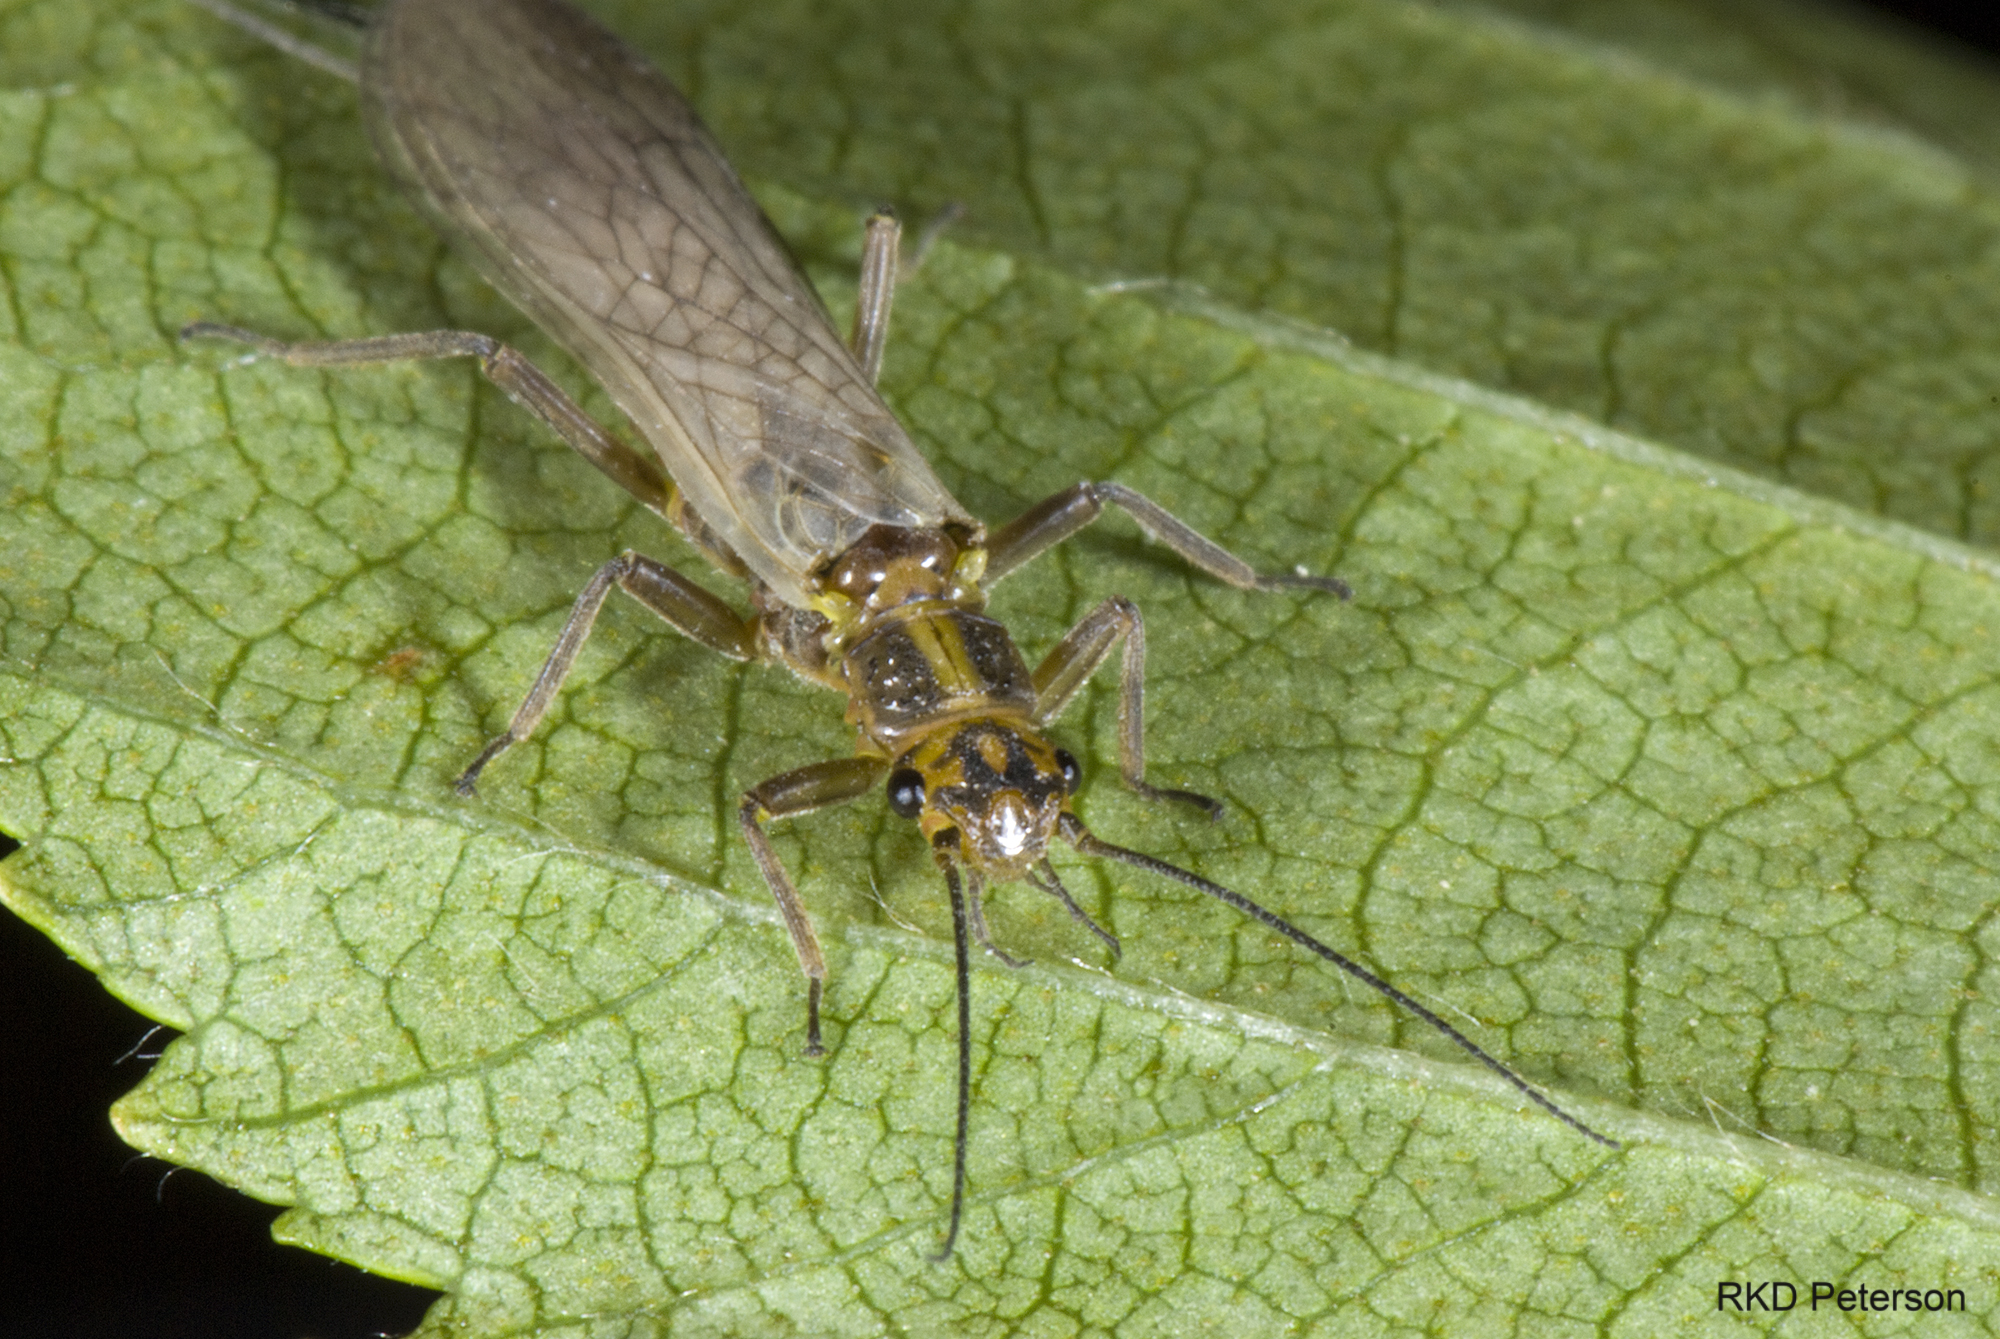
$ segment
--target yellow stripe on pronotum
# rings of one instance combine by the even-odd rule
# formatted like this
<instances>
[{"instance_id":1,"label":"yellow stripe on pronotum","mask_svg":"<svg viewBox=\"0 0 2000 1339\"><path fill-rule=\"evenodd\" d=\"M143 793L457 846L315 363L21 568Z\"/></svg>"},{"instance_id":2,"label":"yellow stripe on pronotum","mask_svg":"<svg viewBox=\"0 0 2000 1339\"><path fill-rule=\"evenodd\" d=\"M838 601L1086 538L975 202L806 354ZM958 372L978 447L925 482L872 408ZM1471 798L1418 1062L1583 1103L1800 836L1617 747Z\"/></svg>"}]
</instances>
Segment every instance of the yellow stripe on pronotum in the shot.
<instances>
[{"instance_id":1,"label":"yellow stripe on pronotum","mask_svg":"<svg viewBox=\"0 0 2000 1339\"><path fill-rule=\"evenodd\" d=\"M1236 907L1423 1019L1560 1121L1615 1148L1429 1009L1256 902L1184 869L1097 838L1071 809L1081 769L1044 731L1115 649L1120 651L1119 772L1137 794L1220 812L1213 799L1148 783L1143 748L1144 627L1138 608L1120 596L1103 600L1032 667L985 606L990 585L1116 507L1196 569L1240 589L1348 596L1336 578L1261 574L1142 495L1116 482L1078 482L990 533L947 492L874 389L895 285L899 227L886 212L869 221L854 332L845 342L689 103L659 72L563 0L389 0L369 17L357 84L376 148L406 191L491 282L596 375L651 448L639 452L591 419L557 385L514 350L477 332L435 331L332 343L286 343L225 325L197 322L184 335L235 339L299 367L464 356L592 463L680 530L723 571L748 580L752 612L746 616L675 569L631 550L607 561L582 591L543 668L509 723L457 780L468 796L482 770L537 727L611 590L622 589L687 637L734 659L775 662L846 696L858 739L854 756L807 764L752 786L740 799L740 830L781 911L808 984L806 1050L819 1054L825 961L812 921L766 836L765 823L856 799L886 779L890 809L920 824L947 886L953 914L958 1002L957 1118L952 1186L939 1257L950 1255L962 1220L970 1084L968 938L1011 963L987 935L981 901L989 884L1022 879L1051 894L1116 953L1119 942L1075 904L1047 856L1053 840L1171 879Z\"/></svg>"}]
</instances>

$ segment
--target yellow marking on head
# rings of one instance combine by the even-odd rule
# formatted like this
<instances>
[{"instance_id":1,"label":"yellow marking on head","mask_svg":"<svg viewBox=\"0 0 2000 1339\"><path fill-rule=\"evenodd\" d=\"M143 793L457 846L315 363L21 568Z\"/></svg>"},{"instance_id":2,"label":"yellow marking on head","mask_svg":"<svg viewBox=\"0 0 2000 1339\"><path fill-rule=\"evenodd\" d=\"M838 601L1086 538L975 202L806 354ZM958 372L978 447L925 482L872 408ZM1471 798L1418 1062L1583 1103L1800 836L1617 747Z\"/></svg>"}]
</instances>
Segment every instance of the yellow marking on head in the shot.
<instances>
[{"instance_id":1,"label":"yellow marking on head","mask_svg":"<svg viewBox=\"0 0 2000 1339\"><path fill-rule=\"evenodd\" d=\"M923 787L922 807L916 815L927 839L955 829L959 835L959 856L967 865L999 881L1023 877L1043 856L1068 801L1068 781L1058 751L1030 727L1004 719L982 718L957 722L934 731L897 760L896 767L916 773Z\"/></svg>"},{"instance_id":2,"label":"yellow marking on head","mask_svg":"<svg viewBox=\"0 0 2000 1339\"><path fill-rule=\"evenodd\" d=\"M1009 751L1005 739L990 733L979 735L974 742L974 746L982 760L996 773L1004 772L1008 767Z\"/></svg>"}]
</instances>

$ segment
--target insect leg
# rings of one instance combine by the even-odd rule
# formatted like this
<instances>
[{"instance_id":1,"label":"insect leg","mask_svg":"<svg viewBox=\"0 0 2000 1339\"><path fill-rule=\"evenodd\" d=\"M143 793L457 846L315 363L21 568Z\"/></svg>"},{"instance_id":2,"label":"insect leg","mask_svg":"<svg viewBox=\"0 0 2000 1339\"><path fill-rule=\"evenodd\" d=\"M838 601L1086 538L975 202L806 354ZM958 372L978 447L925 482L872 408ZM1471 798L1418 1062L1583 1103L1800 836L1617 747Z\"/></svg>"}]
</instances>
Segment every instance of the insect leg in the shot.
<instances>
[{"instance_id":1,"label":"insect leg","mask_svg":"<svg viewBox=\"0 0 2000 1339\"><path fill-rule=\"evenodd\" d=\"M1223 810L1219 801L1191 791L1154 787L1144 780L1143 716L1145 641L1142 616L1136 606L1123 596L1110 597L1077 622L1032 674L1037 695L1035 718L1039 725L1057 716L1122 639L1125 645L1120 672L1119 743L1120 771L1126 785L1149 800L1169 799L1192 803L1218 818Z\"/></svg>"},{"instance_id":2,"label":"insect leg","mask_svg":"<svg viewBox=\"0 0 2000 1339\"><path fill-rule=\"evenodd\" d=\"M1288 587L1319 589L1348 599L1351 589L1337 578L1312 576L1299 573L1259 574L1245 561L1213 542L1140 493L1119 483L1085 481L1043 500L1000 529L989 540L986 579L990 584L1095 521L1109 504L1121 508L1150 535L1202 571L1230 585L1247 590L1273 590Z\"/></svg>"},{"instance_id":3,"label":"insect leg","mask_svg":"<svg viewBox=\"0 0 2000 1339\"><path fill-rule=\"evenodd\" d=\"M803 814L819 808L853 800L868 792L888 769L887 761L866 757L848 757L815 763L772 777L745 793L738 815L745 840L783 916L802 969L809 982L807 1055L822 1055L820 1006L826 972L824 957L811 922L794 885L772 847L762 825L766 820Z\"/></svg>"},{"instance_id":4,"label":"insect leg","mask_svg":"<svg viewBox=\"0 0 2000 1339\"><path fill-rule=\"evenodd\" d=\"M1073 920L1083 925L1096 935L1107 945L1114 960L1122 957L1122 947L1117 937L1097 923L1072 897L1057 875L1052 864L1044 859L1037 872L1028 874L1028 881L1054 897L1066 907Z\"/></svg>"},{"instance_id":5,"label":"insect leg","mask_svg":"<svg viewBox=\"0 0 2000 1339\"><path fill-rule=\"evenodd\" d=\"M491 741L454 783L459 795L470 795L483 768L504 751L533 732L572 667L612 587L617 585L688 638L735 660L756 659L756 620L747 620L719 598L668 565L628 550L601 567L577 598L551 652L506 730Z\"/></svg>"},{"instance_id":6,"label":"insect leg","mask_svg":"<svg viewBox=\"0 0 2000 1339\"><path fill-rule=\"evenodd\" d=\"M973 934L983 948L1010 968L1019 969L1030 965L1029 960L1015 958L1000 948L992 939L983 913L983 899L987 886L977 869L968 872L969 917Z\"/></svg>"},{"instance_id":7,"label":"insect leg","mask_svg":"<svg viewBox=\"0 0 2000 1339\"><path fill-rule=\"evenodd\" d=\"M901 225L893 212L884 207L871 216L866 225L856 310L850 345L870 385L877 381L887 337L896 284Z\"/></svg>"},{"instance_id":8,"label":"insect leg","mask_svg":"<svg viewBox=\"0 0 2000 1339\"><path fill-rule=\"evenodd\" d=\"M300 37L278 24L246 12L225 0L193 0L199 7L264 41L273 47L352 84L359 84L359 73L355 62ZM352 40L352 30L366 27L366 11L343 3L313 3L307 0L295 7L351 30L347 35Z\"/></svg>"},{"instance_id":9,"label":"insect leg","mask_svg":"<svg viewBox=\"0 0 2000 1339\"><path fill-rule=\"evenodd\" d=\"M442 330L327 342L286 342L228 325L200 320L182 328L180 338L222 338L249 345L261 353L300 367L326 367L462 357L478 358L484 376L514 401L543 420L572 448L655 513L668 517L674 489L657 463L632 448L598 424L541 370L515 349L489 336L471 331Z\"/></svg>"}]
</instances>

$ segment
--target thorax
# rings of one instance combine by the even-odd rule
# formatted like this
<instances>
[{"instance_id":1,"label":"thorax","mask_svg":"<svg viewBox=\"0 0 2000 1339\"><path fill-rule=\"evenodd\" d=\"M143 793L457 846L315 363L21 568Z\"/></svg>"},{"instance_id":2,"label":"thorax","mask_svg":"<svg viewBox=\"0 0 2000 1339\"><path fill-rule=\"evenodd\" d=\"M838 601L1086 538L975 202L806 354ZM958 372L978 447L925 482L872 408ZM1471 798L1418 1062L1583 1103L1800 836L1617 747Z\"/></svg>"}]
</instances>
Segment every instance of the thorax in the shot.
<instances>
[{"instance_id":1,"label":"thorax","mask_svg":"<svg viewBox=\"0 0 2000 1339\"><path fill-rule=\"evenodd\" d=\"M939 726L978 716L1028 722L1036 700L1031 672L1004 626L984 613L985 598L978 582L985 564L979 536L879 526L841 556L819 582L812 611L767 603L762 614L766 651L807 678L848 695L848 721L860 730L862 750L893 758Z\"/></svg>"}]
</instances>

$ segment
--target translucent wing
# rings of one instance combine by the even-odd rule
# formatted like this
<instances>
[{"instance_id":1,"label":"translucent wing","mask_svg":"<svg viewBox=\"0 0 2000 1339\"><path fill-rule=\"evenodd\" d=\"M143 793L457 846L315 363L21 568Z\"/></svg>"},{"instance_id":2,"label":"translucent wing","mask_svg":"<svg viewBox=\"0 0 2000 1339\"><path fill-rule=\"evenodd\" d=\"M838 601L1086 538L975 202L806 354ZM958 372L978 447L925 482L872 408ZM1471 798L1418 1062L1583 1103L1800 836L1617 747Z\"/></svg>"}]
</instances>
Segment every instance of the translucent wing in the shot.
<instances>
[{"instance_id":1,"label":"translucent wing","mask_svg":"<svg viewBox=\"0 0 2000 1339\"><path fill-rule=\"evenodd\" d=\"M663 76L585 16L555 0L393 0L376 15L362 69L363 103L380 153L447 234L462 244L486 278L590 368L653 446L696 514L785 602L806 607L810 573L877 523L919 527L972 522L944 488L869 383L761 212L687 102Z\"/></svg>"}]
</instances>

